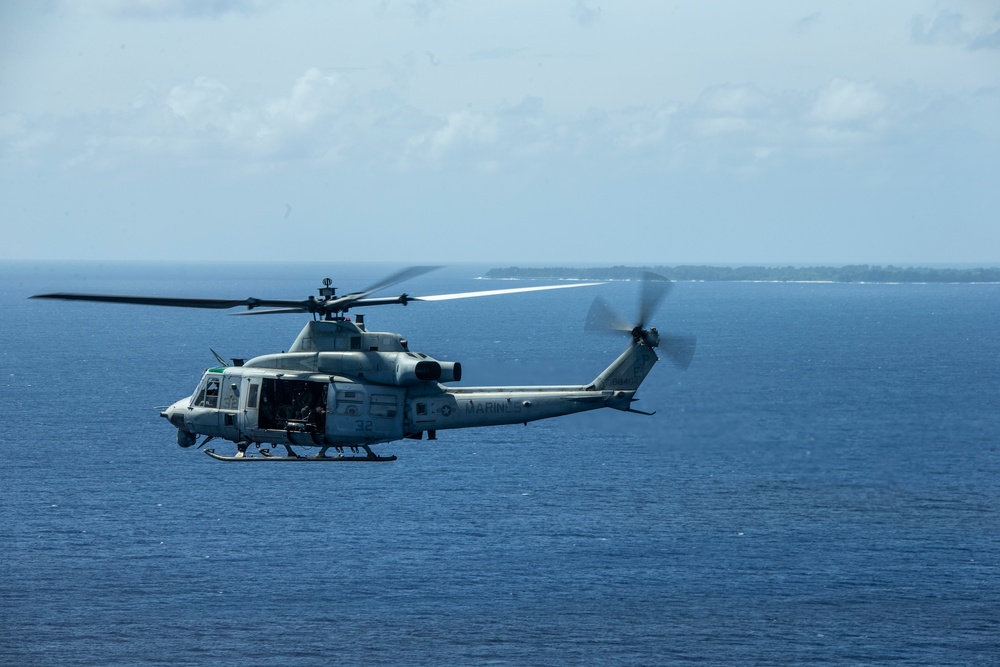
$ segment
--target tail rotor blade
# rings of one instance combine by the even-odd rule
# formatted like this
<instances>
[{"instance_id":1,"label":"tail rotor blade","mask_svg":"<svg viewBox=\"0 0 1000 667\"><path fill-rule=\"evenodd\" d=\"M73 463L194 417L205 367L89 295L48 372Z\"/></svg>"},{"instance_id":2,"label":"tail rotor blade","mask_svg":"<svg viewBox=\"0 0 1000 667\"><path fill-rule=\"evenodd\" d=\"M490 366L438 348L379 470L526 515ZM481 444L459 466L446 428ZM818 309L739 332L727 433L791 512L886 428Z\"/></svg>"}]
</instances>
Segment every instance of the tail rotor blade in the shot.
<instances>
[{"instance_id":1,"label":"tail rotor blade","mask_svg":"<svg viewBox=\"0 0 1000 667\"><path fill-rule=\"evenodd\" d=\"M673 284L662 276L646 271L642 277L642 284L639 307L639 321L635 324L625 321L600 297L595 298L587 317L585 330L590 331L631 334L634 343L639 343L654 347L675 366L682 370L686 370L692 362L696 348L696 338L692 336L661 334L654 328L647 328L648 322L670 291Z\"/></svg>"},{"instance_id":2,"label":"tail rotor blade","mask_svg":"<svg viewBox=\"0 0 1000 667\"><path fill-rule=\"evenodd\" d=\"M691 336L680 336L665 334L660 334L660 341L658 349L680 370L686 370L689 366L693 358L696 347L696 338Z\"/></svg>"},{"instance_id":3,"label":"tail rotor blade","mask_svg":"<svg viewBox=\"0 0 1000 667\"><path fill-rule=\"evenodd\" d=\"M663 300L669 293L672 287L672 283L661 275L645 271L642 275L642 286L637 325L644 329Z\"/></svg>"},{"instance_id":4,"label":"tail rotor blade","mask_svg":"<svg viewBox=\"0 0 1000 667\"><path fill-rule=\"evenodd\" d=\"M632 325L621 318L607 303L602 297L596 297L593 302L587 316L585 327L586 331L606 332L617 333L629 333L634 329Z\"/></svg>"}]
</instances>

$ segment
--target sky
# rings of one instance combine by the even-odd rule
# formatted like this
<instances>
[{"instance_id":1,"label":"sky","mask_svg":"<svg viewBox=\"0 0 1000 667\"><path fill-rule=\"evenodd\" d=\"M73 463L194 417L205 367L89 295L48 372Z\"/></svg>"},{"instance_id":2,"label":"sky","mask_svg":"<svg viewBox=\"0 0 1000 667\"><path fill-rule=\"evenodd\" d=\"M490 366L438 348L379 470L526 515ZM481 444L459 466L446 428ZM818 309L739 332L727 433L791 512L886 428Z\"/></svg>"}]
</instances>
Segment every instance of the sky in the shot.
<instances>
[{"instance_id":1,"label":"sky","mask_svg":"<svg viewBox=\"0 0 1000 667\"><path fill-rule=\"evenodd\" d=\"M1000 2L935 0L855 2L713 0L706 2L559 0L406 1L129 0L6 0L0 8L0 260L293 260L561 265L788 264L996 265L1000 253Z\"/></svg>"}]
</instances>

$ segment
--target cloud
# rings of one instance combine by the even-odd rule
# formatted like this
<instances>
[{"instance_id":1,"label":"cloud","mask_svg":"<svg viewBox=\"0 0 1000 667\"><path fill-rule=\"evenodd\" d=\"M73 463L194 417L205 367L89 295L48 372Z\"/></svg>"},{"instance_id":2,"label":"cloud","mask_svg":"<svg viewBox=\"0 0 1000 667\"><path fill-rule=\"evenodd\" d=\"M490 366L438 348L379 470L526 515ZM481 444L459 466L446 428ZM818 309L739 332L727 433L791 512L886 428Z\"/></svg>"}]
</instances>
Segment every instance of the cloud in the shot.
<instances>
[{"instance_id":1,"label":"cloud","mask_svg":"<svg viewBox=\"0 0 1000 667\"><path fill-rule=\"evenodd\" d=\"M335 112L340 106L338 82L336 75L325 74L316 68L311 68L295 82L290 96L272 101L265 108L268 121L294 126L309 126L325 115Z\"/></svg>"},{"instance_id":2,"label":"cloud","mask_svg":"<svg viewBox=\"0 0 1000 667\"><path fill-rule=\"evenodd\" d=\"M97 0L93 2L81 3L70 0L65 0L60 3L60 9L83 13L98 14L141 20L158 20L168 18L185 18L190 19L217 18L230 14L239 14L248 15L270 9L275 3L271 0Z\"/></svg>"},{"instance_id":3,"label":"cloud","mask_svg":"<svg viewBox=\"0 0 1000 667\"><path fill-rule=\"evenodd\" d=\"M167 96L166 103L171 112L184 120L192 127L199 130L215 127L224 130L231 130L234 113L230 108L230 91L225 85L202 76L196 78L192 85L176 85Z\"/></svg>"},{"instance_id":4,"label":"cloud","mask_svg":"<svg viewBox=\"0 0 1000 667\"><path fill-rule=\"evenodd\" d=\"M313 133L322 136L318 126L332 123L341 107L337 76L311 68L295 81L289 95L254 104L237 102L228 87L205 77L199 77L190 85L175 86L167 97L167 107L185 123L188 133L214 143L214 150L262 155L282 155L290 157L314 154L310 147L322 153L329 144L329 133L326 140L301 142L303 136Z\"/></svg>"},{"instance_id":5,"label":"cloud","mask_svg":"<svg viewBox=\"0 0 1000 667\"><path fill-rule=\"evenodd\" d=\"M258 170L300 161L312 167L337 163L393 170L475 170L481 173L536 173L578 165L603 165L615 170L761 170L792 160L822 160L857 155L905 136L921 142L940 125L946 108L952 127L992 128L995 122L986 113L971 127L965 107L995 109L995 104L909 88L893 88L838 77L814 91L769 91L751 84L710 85L691 103L667 101L657 104L555 111L538 94L488 109L452 108L436 114L411 104L391 86L373 85L357 72L308 69L287 84L283 93L264 96L253 89L203 75L161 91L148 89L142 103L112 112L54 118L7 115L0 118L0 153L5 170L30 163L33 155L45 155L64 165L109 168L125 165L185 166L229 164L233 170Z\"/></svg>"},{"instance_id":6,"label":"cloud","mask_svg":"<svg viewBox=\"0 0 1000 667\"><path fill-rule=\"evenodd\" d=\"M589 3L582 0L576 0L571 8L570 12L573 19L581 26L588 27L594 24L600 19L602 10L600 6L593 8Z\"/></svg>"},{"instance_id":7,"label":"cloud","mask_svg":"<svg viewBox=\"0 0 1000 667\"><path fill-rule=\"evenodd\" d=\"M496 169L496 160L488 155L488 150L498 142L501 133L497 119L486 115L466 110L448 113L444 121L444 125L435 130L417 135L408 140L402 166L408 166L414 162L423 160L433 163L439 164L446 158L458 156L470 156L475 159L492 165L491 170Z\"/></svg>"},{"instance_id":8,"label":"cloud","mask_svg":"<svg viewBox=\"0 0 1000 667\"><path fill-rule=\"evenodd\" d=\"M695 125L700 135L711 136L751 131L753 128L751 122L744 118L730 117L705 118Z\"/></svg>"},{"instance_id":9,"label":"cloud","mask_svg":"<svg viewBox=\"0 0 1000 667\"><path fill-rule=\"evenodd\" d=\"M576 150L601 131L586 119L560 119L547 112L541 97L529 96L516 104L503 104L488 112L479 112L466 109L448 113L440 117L424 117L423 121L431 126L406 139L403 154L395 166L403 170L431 166L438 168L463 168L470 166L485 172L497 172L514 164L525 166L547 159L558 160Z\"/></svg>"},{"instance_id":10,"label":"cloud","mask_svg":"<svg viewBox=\"0 0 1000 667\"><path fill-rule=\"evenodd\" d=\"M792 32L796 34L803 34L807 33L820 23L822 16L821 12L816 12L803 17L795 21L792 25Z\"/></svg>"},{"instance_id":11,"label":"cloud","mask_svg":"<svg viewBox=\"0 0 1000 667\"><path fill-rule=\"evenodd\" d=\"M971 50L1000 48L1000 14L994 15L991 19L977 21L960 13L948 10L942 10L932 17L921 15L915 16L911 23L911 37L915 43L927 45L947 45L960 46Z\"/></svg>"},{"instance_id":12,"label":"cloud","mask_svg":"<svg viewBox=\"0 0 1000 667\"><path fill-rule=\"evenodd\" d=\"M419 0L414 2L409 2L405 4L405 8L415 22L419 24L426 23L437 9L442 7L447 3L433 0ZM383 10L388 9L387 5L383 3Z\"/></svg>"},{"instance_id":13,"label":"cloud","mask_svg":"<svg viewBox=\"0 0 1000 667\"><path fill-rule=\"evenodd\" d=\"M615 146L628 152L639 152L647 150L654 150L667 140L671 125L679 107L675 104L656 108L624 110L618 117L619 128L616 132Z\"/></svg>"},{"instance_id":14,"label":"cloud","mask_svg":"<svg viewBox=\"0 0 1000 667\"><path fill-rule=\"evenodd\" d=\"M839 79L835 79L820 91L810 111L810 117L821 124L838 125L871 121L875 119L886 109L887 103L886 97L871 83L863 83Z\"/></svg>"},{"instance_id":15,"label":"cloud","mask_svg":"<svg viewBox=\"0 0 1000 667\"><path fill-rule=\"evenodd\" d=\"M31 160L38 150L53 143L55 136L50 130L32 128L27 120L23 115L16 113L0 114L0 163L7 162L12 162L19 159L26 159Z\"/></svg>"},{"instance_id":16,"label":"cloud","mask_svg":"<svg viewBox=\"0 0 1000 667\"><path fill-rule=\"evenodd\" d=\"M431 154L435 157L439 157L464 145L490 145L496 143L499 135L498 125L494 119L469 111L462 111L448 114L446 126L433 134L430 140Z\"/></svg>"},{"instance_id":17,"label":"cloud","mask_svg":"<svg viewBox=\"0 0 1000 667\"><path fill-rule=\"evenodd\" d=\"M697 107L714 116L754 116L765 112L771 105L771 98L752 85L722 85L710 87L703 91L698 100Z\"/></svg>"},{"instance_id":18,"label":"cloud","mask_svg":"<svg viewBox=\"0 0 1000 667\"><path fill-rule=\"evenodd\" d=\"M222 82L201 75L190 83L177 85L158 100L149 99L121 114L111 123L92 117L77 119L74 134L86 137L70 164L98 164L105 167L132 159L155 156L201 161L233 160L241 168L256 162L335 158L346 134L342 114L346 95L339 76L311 68L295 81L287 95L262 100L243 97Z\"/></svg>"},{"instance_id":19,"label":"cloud","mask_svg":"<svg viewBox=\"0 0 1000 667\"><path fill-rule=\"evenodd\" d=\"M724 85L707 88L688 112L690 120L689 127L694 133L703 137L718 137L740 133L753 133L761 131L767 124L768 116L773 110L774 102L770 97L752 85Z\"/></svg>"},{"instance_id":20,"label":"cloud","mask_svg":"<svg viewBox=\"0 0 1000 667\"><path fill-rule=\"evenodd\" d=\"M333 75L311 68L296 81L288 94L256 106L238 103L226 85L204 78L173 90L168 97L170 111L188 128L179 145L187 150L267 160L356 158L398 169L472 169L489 173L586 160L613 160L621 165L671 169L765 169L777 159L821 159L863 150L884 140L888 131L907 132L932 120L917 118L918 100L898 101L873 83L836 79L807 96L797 92L771 93L749 84L710 86L691 104L670 103L615 109L590 109L578 114L559 115L546 108L543 98L532 95L515 104L502 104L492 110L459 109L431 115L396 100L387 101L348 93L347 74Z\"/></svg>"}]
</instances>

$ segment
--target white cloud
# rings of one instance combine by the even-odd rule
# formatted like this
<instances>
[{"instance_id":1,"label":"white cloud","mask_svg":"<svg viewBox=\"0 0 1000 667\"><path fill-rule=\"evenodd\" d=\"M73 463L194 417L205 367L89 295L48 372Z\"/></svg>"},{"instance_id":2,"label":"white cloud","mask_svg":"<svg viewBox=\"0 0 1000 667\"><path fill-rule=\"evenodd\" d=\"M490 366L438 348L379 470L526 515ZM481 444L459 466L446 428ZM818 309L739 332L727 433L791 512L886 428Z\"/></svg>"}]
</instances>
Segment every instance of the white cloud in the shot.
<instances>
[{"instance_id":1,"label":"white cloud","mask_svg":"<svg viewBox=\"0 0 1000 667\"><path fill-rule=\"evenodd\" d=\"M159 165L230 162L235 171L299 162L315 165L343 161L386 169L473 169L491 174L529 169L562 169L574 164L607 164L616 169L698 170L744 172L751 166L757 173L796 160L824 160L862 154L891 135L918 137L937 122L929 98L871 83L837 78L810 94L795 91L774 93L750 84L709 85L692 104L672 103L555 113L540 95L527 96L515 104L501 104L492 110L461 109L435 116L406 103L401 91L359 87L362 74L354 71L329 72L312 67L286 85L284 94L264 96L249 88L203 76L160 92L144 92L142 104L131 104L116 116L102 114L66 120L54 130L42 119L0 118L0 149L8 166L31 150L63 151L62 164L110 167L160 157Z\"/></svg>"},{"instance_id":2,"label":"white cloud","mask_svg":"<svg viewBox=\"0 0 1000 667\"><path fill-rule=\"evenodd\" d=\"M406 152L400 166L408 166L422 159L437 163L454 154L477 153L496 144L500 136L499 122L496 118L467 110L449 113L444 121L444 126L432 131L423 133L409 139L406 144ZM496 169L495 160L484 160L493 164L492 170Z\"/></svg>"},{"instance_id":3,"label":"white cloud","mask_svg":"<svg viewBox=\"0 0 1000 667\"><path fill-rule=\"evenodd\" d=\"M915 16L911 24L911 36L916 43L931 45L958 45L972 50L981 49L1000 49L1000 13L987 17L974 17L946 9L940 11L932 17L921 15Z\"/></svg>"},{"instance_id":4,"label":"white cloud","mask_svg":"<svg viewBox=\"0 0 1000 667\"><path fill-rule=\"evenodd\" d=\"M744 118L732 117L718 117L704 119L694 123L699 134L709 137L715 136L749 131L754 128L750 121Z\"/></svg>"},{"instance_id":5,"label":"white cloud","mask_svg":"<svg viewBox=\"0 0 1000 667\"><path fill-rule=\"evenodd\" d=\"M697 105L711 115L728 117L757 115L767 110L771 104L770 98L754 87L749 85L724 85L720 86L713 86L705 90L699 98Z\"/></svg>"},{"instance_id":6,"label":"white cloud","mask_svg":"<svg viewBox=\"0 0 1000 667\"><path fill-rule=\"evenodd\" d=\"M199 76L192 84L175 86L166 97L166 106L175 117L184 122L180 128L159 128L165 142L145 143L146 146L167 145L171 138L167 133L174 131L175 148L182 147L182 153L233 157L240 159L250 156L262 159L272 156L282 159L327 155L337 142L336 120L343 104L338 77L312 67L295 81L288 95L267 100L238 100L230 88L223 83Z\"/></svg>"},{"instance_id":7,"label":"white cloud","mask_svg":"<svg viewBox=\"0 0 1000 667\"><path fill-rule=\"evenodd\" d=\"M632 109L626 110L619 115L621 126L617 133L617 145L628 151L639 151L656 147L662 144L667 138L671 123L679 108L675 103L669 106L647 109Z\"/></svg>"},{"instance_id":8,"label":"white cloud","mask_svg":"<svg viewBox=\"0 0 1000 667\"><path fill-rule=\"evenodd\" d=\"M835 125L875 120L886 108L887 104L886 98L873 84L836 79L820 91L810 111L811 118L820 123Z\"/></svg>"},{"instance_id":9,"label":"white cloud","mask_svg":"<svg viewBox=\"0 0 1000 667\"><path fill-rule=\"evenodd\" d=\"M194 128L201 130L211 127L228 130L232 128L233 111L229 108L230 102L230 90L223 84L203 76L198 78L190 85L179 85L174 87L167 96L166 103L170 111L181 118Z\"/></svg>"},{"instance_id":10,"label":"white cloud","mask_svg":"<svg viewBox=\"0 0 1000 667\"><path fill-rule=\"evenodd\" d=\"M711 137L757 131L764 126L767 115L771 112L773 105L772 99L751 85L725 85L710 87L701 94L698 100L689 110L691 120L690 127L695 134L705 137Z\"/></svg>"},{"instance_id":11,"label":"white cloud","mask_svg":"<svg viewBox=\"0 0 1000 667\"><path fill-rule=\"evenodd\" d=\"M266 105L266 116L273 122L298 126L309 126L325 116L333 115L342 105L338 97L338 78L334 75L323 74L318 68L311 68L295 82L290 96L272 101Z\"/></svg>"}]
</instances>

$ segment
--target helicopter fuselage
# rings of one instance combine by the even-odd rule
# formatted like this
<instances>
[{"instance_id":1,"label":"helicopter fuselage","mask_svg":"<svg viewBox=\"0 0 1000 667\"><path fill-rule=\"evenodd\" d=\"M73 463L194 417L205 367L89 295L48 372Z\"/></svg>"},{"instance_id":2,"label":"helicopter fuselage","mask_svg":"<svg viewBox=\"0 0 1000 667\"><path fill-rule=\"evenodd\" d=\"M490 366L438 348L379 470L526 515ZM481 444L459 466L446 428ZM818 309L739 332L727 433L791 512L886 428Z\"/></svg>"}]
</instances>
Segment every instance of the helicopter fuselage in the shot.
<instances>
[{"instance_id":1,"label":"helicopter fuselage","mask_svg":"<svg viewBox=\"0 0 1000 667\"><path fill-rule=\"evenodd\" d=\"M337 320L308 322L288 352L257 357L242 365L208 368L194 394L171 405L160 414L178 429L178 443L185 447L195 444L200 436L234 441L244 450L249 443L322 447L362 447L407 438L435 437L439 430L521 423L605 407L629 411L635 391L658 358L649 341L636 340L600 375L588 385L545 386L457 387L443 384L462 380L460 363L439 361L408 349L406 340L396 333L365 331L363 323Z\"/></svg>"}]
</instances>

